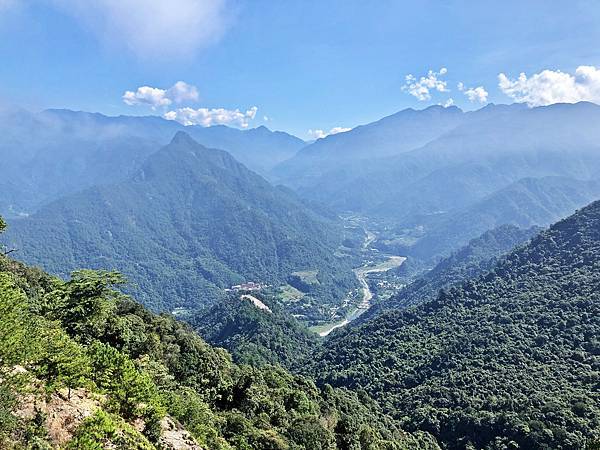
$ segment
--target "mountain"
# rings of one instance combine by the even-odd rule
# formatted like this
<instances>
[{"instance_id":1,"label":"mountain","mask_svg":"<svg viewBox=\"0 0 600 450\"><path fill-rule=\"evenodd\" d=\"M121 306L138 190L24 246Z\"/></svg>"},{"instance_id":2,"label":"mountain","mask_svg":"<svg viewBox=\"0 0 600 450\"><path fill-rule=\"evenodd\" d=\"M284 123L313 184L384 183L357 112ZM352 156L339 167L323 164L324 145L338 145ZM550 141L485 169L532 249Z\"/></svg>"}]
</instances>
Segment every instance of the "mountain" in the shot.
<instances>
[{"instance_id":1,"label":"mountain","mask_svg":"<svg viewBox=\"0 0 600 450\"><path fill-rule=\"evenodd\" d=\"M331 135L318 140L302 149L292 158L273 168L273 176L296 188L301 187L310 187L322 177L328 177L334 172L348 170L357 170L356 166L376 158L396 155L424 145L441 134L454 128L464 120L462 111L456 107L445 108L438 106L433 106L419 112L409 108L370 124L359 126L347 132Z\"/></svg>"},{"instance_id":2,"label":"mountain","mask_svg":"<svg viewBox=\"0 0 600 450\"><path fill-rule=\"evenodd\" d=\"M265 173L274 165L290 157L304 145L304 141L282 132L272 132L264 127L247 130L240 130L223 126L205 128L198 126L185 127L178 123L153 116L143 117L123 116L111 117L100 114L65 110L47 110L36 114L21 110L1 110L0 115L0 166L4 175L0 185L4 194L0 202L0 210L12 216L31 213L50 201L98 184L108 184L125 179L139 169L147 157L169 143L177 131L184 130L206 146L227 150L253 170Z\"/></svg>"},{"instance_id":3,"label":"mountain","mask_svg":"<svg viewBox=\"0 0 600 450\"><path fill-rule=\"evenodd\" d=\"M476 448L581 449L599 438L600 400L598 393L598 374L600 367L600 270L600 202L596 202L555 224L504 258L482 276L440 293L436 299L407 310L386 312L356 328L334 334L322 352L309 358L310 370L322 383L364 389L376 399L409 430L428 430L448 449Z\"/></svg>"},{"instance_id":4,"label":"mountain","mask_svg":"<svg viewBox=\"0 0 600 450\"><path fill-rule=\"evenodd\" d=\"M370 146L364 145L356 138L363 159L338 157L339 164L327 172L310 178L307 183L290 179L286 182L305 197L322 202L337 211L348 211L385 221L400 231L399 239L417 246L419 240L436 233L446 241L440 248L424 244L413 252L423 258L445 256L488 229L506 223L522 226L541 225L569 214L598 196L597 182L600 178L600 106L583 102L575 104L559 104L528 109L522 105L491 105L474 112L463 113L458 110L435 109L440 117L449 116L445 127L432 125L428 135L422 137L430 141L418 145L412 141L392 141L378 123L371 124ZM464 228L459 240L442 236L456 221L456 217L463 221L455 226ZM469 218L472 210L485 211L486 227L476 227L477 220ZM399 129L410 128L411 123L421 130L422 117L413 113ZM352 132L343 133L344 148L352 149L354 141ZM545 200L559 190L560 203L551 208ZM393 155L383 156L377 148L387 149L393 145L402 150ZM306 152L304 148L296 157L284 164L292 165ZM538 210L527 219L527 207L531 204ZM328 148L322 148L322 155L328 155ZM325 146L327 139L314 143ZM304 166L298 162L298 169L303 172ZM417 113L424 114L432 110L428 109Z\"/></svg>"},{"instance_id":5,"label":"mountain","mask_svg":"<svg viewBox=\"0 0 600 450\"><path fill-rule=\"evenodd\" d=\"M205 127L196 126L185 127L185 131L189 133L193 138L207 147L224 149L234 156L238 160L252 170L267 177L274 166L294 156L306 143L302 140L285 132L277 131L272 131L263 126L246 130L240 130L222 125L217 126Z\"/></svg>"},{"instance_id":6,"label":"mountain","mask_svg":"<svg viewBox=\"0 0 600 450\"><path fill-rule=\"evenodd\" d=\"M68 282L0 256L0 448L131 449L213 449L218 450L251 449L409 449L440 450L435 440L426 433L406 433L365 394L326 386L319 388L309 379L293 375L277 366L260 368L233 364L227 351L211 347L188 327L167 315L155 315L117 291L116 287L122 280L117 273L84 270L74 273Z\"/></svg>"},{"instance_id":7,"label":"mountain","mask_svg":"<svg viewBox=\"0 0 600 450\"><path fill-rule=\"evenodd\" d=\"M193 309L213 302L222 295L222 289L248 280L268 284L282 284L295 271L315 271L319 284L306 299L306 308L318 311L320 302L342 298L355 281L348 261L333 255L343 237L343 230L334 216L326 217L314 211L288 191L275 188L258 175L250 171L224 151L205 148L183 132L178 132L171 143L149 157L134 175L122 182L94 187L50 203L32 216L15 220L7 233L5 242L18 249L18 258L63 276L81 266L120 270L132 283L128 291L154 310Z\"/></svg>"},{"instance_id":8,"label":"mountain","mask_svg":"<svg viewBox=\"0 0 600 450\"><path fill-rule=\"evenodd\" d=\"M523 178L467 207L447 215L437 222L430 224L427 234L406 252L418 258L428 259L435 255L446 255L458 246L468 242L472 237L504 224L514 225L523 228L534 226L547 226L573 212L578 208L600 197L600 180L578 180L561 177Z\"/></svg>"}]
</instances>

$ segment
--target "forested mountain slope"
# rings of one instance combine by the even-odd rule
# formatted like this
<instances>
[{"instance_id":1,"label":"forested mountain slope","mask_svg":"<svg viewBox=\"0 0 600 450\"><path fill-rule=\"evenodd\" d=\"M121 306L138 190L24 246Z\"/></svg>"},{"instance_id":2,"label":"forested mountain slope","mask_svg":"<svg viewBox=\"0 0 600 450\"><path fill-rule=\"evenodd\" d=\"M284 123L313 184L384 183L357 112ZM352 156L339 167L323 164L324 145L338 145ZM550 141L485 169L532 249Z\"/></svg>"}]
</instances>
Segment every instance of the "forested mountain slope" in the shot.
<instances>
[{"instance_id":1,"label":"forested mountain slope","mask_svg":"<svg viewBox=\"0 0 600 450\"><path fill-rule=\"evenodd\" d=\"M233 293L218 303L193 314L186 319L199 334L212 345L225 348L230 351L235 361L258 366L268 364L279 364L287 368L294 368L303 357L311 353L319 343L317 335L310 332L272 299L266 299L260 294L251 294L268 306L268 310L258 308L243 294Z\"/></svg>"},{"instance_id":2,"label":"forested mountain slope","mask_svg":"<svg viewBox=\"0 0 600 450\"><path fill-rule=\"evenodd\" d=\"M366 396L328 386L319 389L309 379L292 375L278 367L258 368L235 365L226 351L209 346L186 326L165 315L155 315L113 289L123 280L117 273L86 271L75 272L69 281L63 281L0 255L0 447L8 449L37 448L153 450L161 448L228 450L239 449L439 449L429 434L406 434Z\"/></svg>"},{"instance_id":3,"label":"forested mountain slope","mask_svg":"<svg viewBox=\"0 0 600 450\"><path fill-rule=\"evenodd\" d=\"M143 117L123 116L111 117L100 114L65 110L47 110L40 113L30 113L24 110L0 109L0 168L4 174L0 184L3 194L0 200L0 211L14 216L25 213L29 214L50 201L94 185L111 183L125 179L137 170L148 156L170 142L177 131L185 130L206 147L225 149L253 170L265 173L274 165L292 156L305 144L302 140L282 132L272 132L264 127L246 130L240 130L223 126L205 128L198 126L185 127L178 123L153 116Z\"/></svg>"},{"instance_id":4,"label":"forested mountain slope","mask_svg":"<svg viewBox=\"0 0 600 450\"><path fill-rule=\"evenodd\" d=\"M356 328L341 332L331 338L325 350L311 358L311 370L322 383L366 389L408 429L429 430L448 448L478 448L581 449L600 436L600 393L598 389L600 362L600 202L595 202L535 237L529 244L516 250L503 259L486 274L443 292L435 300L407 310L387 312Z\"/></svg>"},{"instance_id":5,"label":"forested mountain slope","mask_svg":"<svg viewBox=\"0 0 600 450\"><path fill-rule=\"evenodd\" d=\"M372 318L384 310L399 309L435 300L440 290L484 274L492 268L500 257L527 241L542 230L538 227L533 227L526 229L521 229L513 225L503 225L483 233L480 237L473 239L465 246L443 259L433 268L401 290L399 293L369 309L367 313L361 316L361 320Z\"/></svg>"},{"instance_id":6,"label":"forested mountain slope","mask_svg":"<svg viewBox=\"0 0 600 450\"><path fill-rule=\"evenodd\" d=\"M468 242L472 237L504 224L514 225L523 228L534 226L547 226L565 217L581 207L600 197L600 180L578 180L562 177L524 178L488 196L468 207L447 215L430 224L428 233L406 252L420 259L430 259L436 256L449 254L457 246Z\"/></svg>"},{"instance_id":7,"label":"forested mountain slope","mask_svg":"<svg viewBox=\"0 0 600 450\"><path fill-rule=\"evenodd\" d=\"M266 284L283 282L295 270L315 270L320 283L311 295L316 299L342 298L355 281L347 261L333 255L342 238L342 230L335 217L325 217L309 208L293 194L273 187L262 178L244 167L225 152L206 148L193 141L187 134L179 132L170 144L151 156L133 176L121 183L95 187L51 203L32 216L16 220L7 234L6 243L18 249L18 258L64 276L79 267L120 270L133 284L127 289L142 302L156 310L172 310L177 307L192 308L211 303L221 295L222 289L246 280Z\"/></svg>"}]
</instances>

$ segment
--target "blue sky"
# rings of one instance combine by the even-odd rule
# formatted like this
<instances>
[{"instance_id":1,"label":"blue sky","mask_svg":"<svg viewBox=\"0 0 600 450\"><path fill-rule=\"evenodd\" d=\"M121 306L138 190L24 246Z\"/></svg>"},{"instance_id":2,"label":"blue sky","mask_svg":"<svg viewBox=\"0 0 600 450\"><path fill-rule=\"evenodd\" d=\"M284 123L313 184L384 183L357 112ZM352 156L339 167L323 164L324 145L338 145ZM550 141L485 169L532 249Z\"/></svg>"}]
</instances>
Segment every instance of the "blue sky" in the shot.
<instances>
[{"instance_id":1,"label":"blue sky","mask_svg":"<svg viewBox=\"0 0 600 450\"><path fill-rule=\"evenodd\" d=\"M523 101L533 105L557 101L600 100L600 21L600 1L410 1L178 0L93 0L54 0L0 0L0 100L35 110L56 106L110 114L169 114L174 118L200 124L226 123L254 127L262 124L309 138L308 130L344 129L372 121L407 107L421 108L450 100L464 109L476 109L487 102L504 103ZM174 90L168 91L178 80L187 83L179 98ZM123 101L124 92L131 91L130 105ZM499 73L507 75L503 87L499 87ZM153 87L156 91L137 91L142 86ZM528 78L517 80L522 71Z\"/></svg>"}]
</instances>

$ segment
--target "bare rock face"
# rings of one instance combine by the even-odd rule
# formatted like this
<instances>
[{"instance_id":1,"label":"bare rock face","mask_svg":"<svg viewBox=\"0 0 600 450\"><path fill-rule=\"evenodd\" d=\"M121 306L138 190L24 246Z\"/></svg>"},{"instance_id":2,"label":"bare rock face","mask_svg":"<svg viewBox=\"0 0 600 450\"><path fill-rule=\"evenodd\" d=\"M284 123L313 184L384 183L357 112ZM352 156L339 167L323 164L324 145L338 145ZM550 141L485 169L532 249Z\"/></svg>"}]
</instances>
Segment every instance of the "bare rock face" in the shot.
<instances>
[{"instance_id":1,"label":"bare rock face","mask_svg":"<svg viewBox=\"0 0 600 450\"><path fill-rule=\"evenodd\" d=\"M171 417L166 416L161 421L161 426L162 430L161 434L160 443L163 448L174 450L204 450L201 446L197 444L193 437L179 424L174 421Z\"/></svg>"},{"instance_id":2,"label":"bare rock face","mask_svg":"<svg viewBox=\"0 0 600 450\"><path fill-rule=\"evenodd\" d=\"M69 398L68 391L65 389L51 395L48 400L44 396L30 395L23 397L17 415L24 419L32 419L40 412L46 419L46 426L51 443L55 446L60 448L69 442L78 427L84 419L92 415L101 406L101 397L93 394L84 389L72 389Z\"/></svg>"}]
</instances>

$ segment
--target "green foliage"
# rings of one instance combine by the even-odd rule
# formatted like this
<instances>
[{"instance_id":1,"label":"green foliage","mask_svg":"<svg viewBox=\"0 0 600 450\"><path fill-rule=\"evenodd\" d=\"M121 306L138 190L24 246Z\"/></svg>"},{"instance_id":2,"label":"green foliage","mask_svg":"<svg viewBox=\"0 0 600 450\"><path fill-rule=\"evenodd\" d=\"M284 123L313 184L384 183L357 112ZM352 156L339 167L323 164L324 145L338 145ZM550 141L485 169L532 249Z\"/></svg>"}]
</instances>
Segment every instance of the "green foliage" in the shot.
<instances>
[{"instance_id":1,"label":"green foliage","mask_svg":"<svg viewBox=\"0 0 600 450\"><path fill-rule=\"evenodd\" d=\"M94 371L91 377L100 390L109 396L109 407L125 419L146 418L146 426L145 433L156 437L156 429L150 429L157 426L156 418L165 414L155 385L147 372L140 372L132 361L125 355L109 345L98 342L94 342L88 349ZM150 418L152 423L147 423Z\"/></svg>"},{"instance_id":2,"label":"green foliage","mask_svg":"<svg viewBox=\"0 0 600 450\"><path fill-rule=\"evenodd\" d=\"M352 393L328 388L322 391L306 378L295 376L277 366L252 367L234 364L226 350L211 347L188 326L166 315L155 315L112 289L121 280L115 273L84 271L74 273L69 281L57 280L0 257L0 301L3 359L1 368L5 374L12 368L6 363L19 364L50 394L67 387L66 402L71 388L82 387L77 393L101 394L100 406L94 415L84 421L69 444L69 448L104 448L112 445L118 448L149 449L163 444L162 418L167 413L177 420L206 448L227 450L242 448L254 449L351 448L344 443L357 441L352 436L359 435L361 441L408 443L413 438L401 432L396 424L371 402ZM29 433L13 414L19 386L0 383L0 437L26 445L45 445L45 419L41 416ZM17 350L22 344L31 349L26 357ZM142 434L131 427L134 422L143 424Z\"/></svg>"},{"instance_id":3,"label":"green foliage","mask_svg":"<svg viewBox=\"0 0 600 450\"><path fill-rule=\"evenodd\" d=\"M409 430L423 430L431 433L448 448L459 449L470 443L473 448L499 449L516 448L545 449L581 449L586 441L598 439L600 416L600 397L597 389L600 370L600 290L600 202L596 202L537 236L528 244L512 252L480 277L440 292L434 300L406 310L386 312L368 322L334 336L322 352L312 357L311 370L321 382L354 388L362 387L373 396Z\"/></svg>"},{"instance_id":4,"label":"green foliage","mask_svg":"<svg viewBox=\"0 0 600 450\"><path fill-rule=\"evenodd\" d=\"M107 321L114 311L115 301L120 295L112 287L124 283L123 277L115 272L83 270L73 273L70 280L66 282L56 280L54 287L44 298L44 312L51 318L60 321L71 336L76 336L81 340L88 342L94 337L104 332Z\"/></svg>"},{"instance_id":5,"label":"green foliage","mask_svg":"<svg viewBox=\"0 0 600 450\"><path fill-rule=\"evenodd\" d=\"M28 328L26 312L27 304L25 295L15 284L12 277L6 273L0 273L0 316L2 319L2 327L0 327L0 367L9 367L20 362L24 357L24 350L27 351L28 347Z\"/></svg>"},{"instance_id":6,"label":"green foliage","mask_svg":"<svg viewBox=\"0 0 600 450\"><path fill-rule=\"evenodd\" d=\"M258 308L249 301L240 298L240 293L235 293L215 305L192 315L186 319L198 333L212 345L225 348L230 352L236 362L258 366L269 364L280 364L288 368L292 367L318 345L318 339L296 320L286 312L274 301L268 300L263 295L253 294L270 306L270 312Z\"/></svg>"},{"instance_id":7,"label":"green foliage","mask_svg":"<svg viewBox=\"0 0 600 450\"><path fill-rule=\"evenodd\" d=\"M219 430L225 422L221 415L219 415L212 411L210 405L204 401L201 395L191 388L181 386L176 389L165 390L161 392L164 403L171 415L185 425L186 429L195 437L199 444L211 449L220 450L230 449L231 447L224 438L220 435Z\"/></svg>"},{"instance_id":8,"label":"green foliage","mask_svg":"<svg viewBox=\"0 0 600 450\"><path fill-rule=\"evenodd\" d=\"M487 232L475 239L471 240L468 244L442 260L431 270L404 288L396 295L373 308L365 316L371 317L383 310L403 308L435 299L440 290L481 275L487 272L496 264L498 259L518 245L522 244L539 232L541 229L534 227L524 230L511 225L503 225Z\"/></svg>"},{"instance_id":9,"label":"green foliage","mask_svg":"<svg viewBox=\"0 0 600 450\"><path fill-rule=\"evenodd\" d=\"M102 410L98 410L95 414L85 419L78 428L73 438L68 444L67 449L72 450L84 449L89 450L101 450L110 447L126 450L155 450L155 446L151 444L148 440L131 426L118 417L110 414Z\"/></svg>"},{"instance_id":10,"label":"green foliage","mask_svg":"<svg viewBox=\"0 0 600 450\"><path fill-rule=\"evenodd\" d=\"M87 385L92 369L89 358L83 346L73 340L61 329L51 325L43 326L41 322L38 337L41 342L39 351L35 358L35 374L47 380L46 389L51 392L67 386L69 399L71 388Z\"/></svg>"},{"instance_id":11,"label":"green foliage","mask_svg":"<svg viewBox=\"0 0 600 450\"><path fill-rule=\"evenodd\" d=\"M14 386L4 381L0 383L0 445L4 445L8 441L9 437L18 425L18 419L13 413L18 403Z\"/></svg>"}]
</instances>

